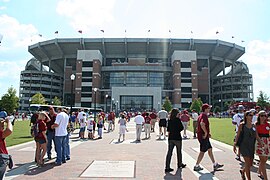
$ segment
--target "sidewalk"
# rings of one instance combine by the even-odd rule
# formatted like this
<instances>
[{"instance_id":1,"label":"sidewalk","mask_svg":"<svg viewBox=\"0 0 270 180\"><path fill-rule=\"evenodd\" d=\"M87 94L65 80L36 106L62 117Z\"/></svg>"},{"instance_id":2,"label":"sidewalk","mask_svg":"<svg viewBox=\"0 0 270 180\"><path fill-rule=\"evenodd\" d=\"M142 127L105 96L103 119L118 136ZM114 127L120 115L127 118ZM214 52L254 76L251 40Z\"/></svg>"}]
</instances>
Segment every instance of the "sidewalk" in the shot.
<instances>
[{"instance_id":1,"label":"sidewalk","mask_svg":"<svg viewBox=\"0 0 270 180\"><path fill-rule=\"evenodd\" d=\"M204 170L200 172L192 171L195 164L199 149L199 144L197 139L189 139L183 140L183 163L187 164L186 168L177 170L176 156L175 151L172 158L171 167L175 170L171 173L164 174L165 163L165 159L167 151L167 140L157 140L158 126L156 123L155 133L151 133L151 138L146 140L142 140L140 144L135 142L135 125L132 120L127 126L126 141L118 143L118 125L114 131L109 133L103 132L103 139L95 140L78 140L78 133L73 133L70 139L71 151L71 160L60 166L54 166L55 159L45 162L45 167L37 167L34 162L35 144L33 141L24 144L9 148L9 152L13 157L15 165L13 169L8 171L4 179L16 179L20 180L25 179L86 179L143 179L147 180L172 179L182 179L187 180L206 179L225 180L240 179L239 167L243 164L236 160L231 146L212 140L211 141L215 158L220 163L225 165L222 170L213 172L212 164L207 154L205 156L202 162ZM256 164L252 170L252 179L259 179L256 172L258 167ZM267 168L267 172L270 178L270 166L268 162ZM143 131L142 133L142 138L146 137ZM191 132L188 137L192 137ZM56 157L54 152L53 157Z\"/></svg>"}]
</instances>

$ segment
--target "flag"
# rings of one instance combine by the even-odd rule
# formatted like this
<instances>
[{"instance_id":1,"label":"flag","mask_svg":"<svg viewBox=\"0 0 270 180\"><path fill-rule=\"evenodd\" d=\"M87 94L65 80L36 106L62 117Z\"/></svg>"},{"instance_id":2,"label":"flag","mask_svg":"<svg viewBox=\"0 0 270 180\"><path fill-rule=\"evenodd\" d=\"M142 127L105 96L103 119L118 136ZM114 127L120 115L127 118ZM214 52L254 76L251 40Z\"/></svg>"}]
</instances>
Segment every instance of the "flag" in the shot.
<instances>
[{"instance_id":1,"label":"flag","mask_svg":"<svg viewBox=\"0 0 270 180\"><path fill-rule=\"evenodd\" d=\"M126 29L125 32L126 34Z\"/></svg>"},{"instance_id":2,"label":"flag","mask_svg":"<svg viewBox=\"0 0 270 180\"><path fill-rule=\"evenodd\" d=\"M58 31L55 31L55 34L58 34Z\"/></svg>"},{"instance_id":3,"label":"flag","mask_svg":"<svg viewBox=\"0 0 270 180\"><path fill-rule=\"evenodd\" d=\"M41 37L42 37L42 34L37 34Z\"/></svg>"},{"instance_id":4,"label":"flag","mask_svg":"<svg viewBox=\"0 0 270 180\"><path fill-rule=\"evenodd\" d=\"M216 35L217 34L220 32L216 31Z\"/></svg>"},{"instance_id":5,"label":"flag","mask_svg":"<svg viewBox=\"0 0 270 180\"><path fill-rule=\"evenodd\" d=\"M242 43L246 41L242 40L241 43L242 41Z\"/></svg>"},{"instance_id":6,"label":"flag","mask_svg":"<svg viewBox=\"0 0 270 180\"><path fill-rule=\"evenodd\" d=\"M169 33L171 33L171 30L169 30Z\"/></svg>"},{"instance_id":7,"label":"flag","mask_svg":"<svg viewBox=\"0 0 270 180\"><path fill-rule=\"evenodd\" d=\"M150 32L150 30L147 31Z\"/></svg>"},{"instance_id":8,"label":"flag","mask_svg":"<svg viewBox=\"0 0 270 180\"><path fill-rule=\"evenodd\" d=\"M82 34L82 30L78 30L78 33Z\"/></svg>"},{"instance_id":9,"label":"flag","mask_svg":"<svg viewBox=\"0 0 270 180\"><path fill-rule=\"evenodd\" d=\"M103 33L106 31L103 30L99 30Z\"/></svg>"},{"instance_id":10,"label":"flag","mask_svg":"<svg viewBox=\"0 0 270 180\"><path fill-rule=\"evenodd\" d=\"M234 36L231 37L234 38Z\"/></svg>"},{"instance_id":11,"label":"flag","mask_svg":"<svg viewBox=\"0 0 270 180\"><path fill-rule=\"evenodd\" d=\"M193 34L193 31L191 31L191 34Z\"/></svg>"}]
</instances>

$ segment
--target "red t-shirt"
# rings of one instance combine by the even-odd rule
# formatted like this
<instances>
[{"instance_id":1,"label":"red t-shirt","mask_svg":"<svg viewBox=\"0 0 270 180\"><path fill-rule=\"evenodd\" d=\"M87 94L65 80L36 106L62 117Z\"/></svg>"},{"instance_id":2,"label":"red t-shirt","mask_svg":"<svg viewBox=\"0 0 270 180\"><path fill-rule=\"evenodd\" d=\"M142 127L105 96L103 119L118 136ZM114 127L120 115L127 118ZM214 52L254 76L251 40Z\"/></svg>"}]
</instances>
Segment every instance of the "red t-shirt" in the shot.
<instances>
[{"instance_id":1,"label":"red t-shirt","mask_svg":"<svg viewBox=\"0 0 270 180\"><path fill-rule=\"evenodd\" d=\"M154 113L151 113L150 115L151 119L156 119L157 117L158 116Z\"/></svg>"},{"instance_id":2,"label":"red t-shirt","mask_svg":"<svg viewBox=\"0 0 270 180\"><path fill-rule=\"evenodd\" d=\"M42 120L40 118L37 122L38 126L38 136L36 138L40 139L44 139L45 141L45 138L42 132L47 130L47 128L46 123Z\"/></svg>"},{"instance_id":3,"label":"red t-shirt","mask_svg":"<svg viewBox=\"0 0 270 180\"><path fill-rule=\"evenodd\" d=\"M0 153L3 154L8 154L8 151L7 151L5 139L3 137L3 132L1 129L0 134Z\"/></svg>"},{"instance_id":4,"label":"red t-shirt","mask_svg":"<svg viewBox=\"0 0 270 180\"><path fill-rule=\"evenodd\" d=\"M52 115L48 114L48 116L49 116L51 120L48 122L46 122L47 129L51 131L53 131L55 130L51 128L51 127L55 122L57 114L56 113Z\"/></svg>"},{"instance_id":5,"label":"red t-shirt","mask_svg":"<svg viewBox=\"0 0 270 180\"><path fill-rule=\"evenodd\" d=\"M203 139L204 132L202 128L201 127L200 123L203 122L205 123L205 125L207 132L207 138L209 138L209 132L210 134L209 125L209 121L207 115L203 113L201 113L198 118L197 134L198 138L199 141Z\"/></svg>"},{"instance_id":6,"label":"red t-shirt","mask_svg":"<svg viewBox=\"0 0 270 180\"><path fill-rule=\"evenodd\" d=\"M269 134L270 130L270 124L268 123L264 123L266 124L261 124L256 126L256 127L258 134L266 134L264 135Z\"/></svg>"},{"instance_id":7,"label":"red t-shirt","mask_svg":"<svg viewBox=\"0 0 270 180\"><path fill-rule=\"evenodd\" d=\"M145 122L145 124L150 124L151 120L152 119L148 116L146 116L145 118L144 116Z\"/></svg>"},{"instance_id":8,"label":"red t-shirt","mask_svg":"<svg viewBox=\"0 0 270 180\"><path fill-rule=\"evenodd\" d=\"M181 121L184 122L188 122L190 119L189 115L185 114L182 114L180 118Z\"/></svg>"}]
</instances>

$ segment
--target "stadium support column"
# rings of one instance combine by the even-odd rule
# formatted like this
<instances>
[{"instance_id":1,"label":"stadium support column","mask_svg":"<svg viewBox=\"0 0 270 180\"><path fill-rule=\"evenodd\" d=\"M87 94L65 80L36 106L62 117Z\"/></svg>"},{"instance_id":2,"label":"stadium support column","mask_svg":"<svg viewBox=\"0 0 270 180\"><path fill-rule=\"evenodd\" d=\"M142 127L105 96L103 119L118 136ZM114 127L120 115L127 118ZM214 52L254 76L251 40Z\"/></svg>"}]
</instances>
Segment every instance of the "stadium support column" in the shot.
<instances>
[{"instance_id":1,"label":"stadium support column","mask_svg":"<svg viewBox=\"0 0 270 180\"><path fill-rule=\"evenodd\" d=\"M76 76L75 85L75 106L80 107L81 105L81 98L82 82L82 61L81 59L77 59L76 64L76 73L75 78Z\"/></svg>"},{"instance_id":2,"label":"stadium support column","mask_svg":"<svg viewBox=\"0 0 270 180\"><path fill-rule=\"evenodd\" d=\"M197 64L197 60L195 59L196 60L192 60L191 63L191 70L192 82L191 80L192 84L192 102L193 100L198 98L198 79Z\"/></svg>"}]
</instances>

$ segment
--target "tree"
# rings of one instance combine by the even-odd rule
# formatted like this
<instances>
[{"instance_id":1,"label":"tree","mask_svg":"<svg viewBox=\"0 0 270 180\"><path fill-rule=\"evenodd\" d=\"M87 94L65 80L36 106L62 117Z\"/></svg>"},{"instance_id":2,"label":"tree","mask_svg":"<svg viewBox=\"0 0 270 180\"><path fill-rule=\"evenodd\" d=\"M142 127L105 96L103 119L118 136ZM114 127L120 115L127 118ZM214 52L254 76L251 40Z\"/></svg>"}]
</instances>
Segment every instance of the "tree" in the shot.
<instances>
[{"instance_id":1,"label":"tree","mask_svg":"<svg viewBox=\"0 0 270 180\"><path fill-rule=\"evenodd\" d=\"M214 111L214 113L221 112L221 108L219 106L215 106Z\"/></svg>"},{"instance_id":2,"label":"tree","mask_svg":"<svg viewBox=\"0 0 270 180\"><path fill-rule=\"evenodd\" d=\"M12 87L8 88L8 89L7 93L2 96L0 103L1 108L5 110L8 114L12 113L18 108L19 104L19 99L16 95L16 90Z\"/></svg>"},{"instance_id":3,"label":"tree","mask_svg":"<svg viewBox=\"0 0 270 180\"><path fill-rule=\"evenodd\" d=\"M54 105L61 106L61 99L60 99L56 96L55 96L52 101L52 105Z\"/></svg>"},{"instance_id":4,"label":"tree","mask_svg":"<svg viewBox=\"0 0 270 180\"><path fill-rule=\"evenodd\" d=\"M39 93L35 94L35 95L31 97L31 104L46 104L46 102L44 96L40 93Z\"/></svg>"},{"instance_id":5,"label":"tree","mask_svg":"<svg viewBox=\"0 0 270 180\"><path fill-rule=\"evenodd\" d=\"M166 97L163 105L161 106L168 112L170 112L172 109L172 105L168 97Z\"/></svg>"},{"instance_id":6,"label":"tree","mask_svg":"<svg viewBox=\"0 0 270 180\"><path fill-rule=\"evenodd\" d=\"M194 99L190 107L191 112L194 108L196 111L196 112L200 112L201 106L202 106L202 102L200 98L196 99Z\"/></svg>"},{"instance_id":7,"label":"tree","mask_svg":"<svg viewBox=\"0 0 270 180\"><path fill-rule=\"evenodd\" d=\"M269 98L266 93L262 92L264 91L259 91L259 96L257 97L257 101L256 105L262 107L260 108L264 109L270 106L269 102Z\"/></svg>"}]
</instances>

